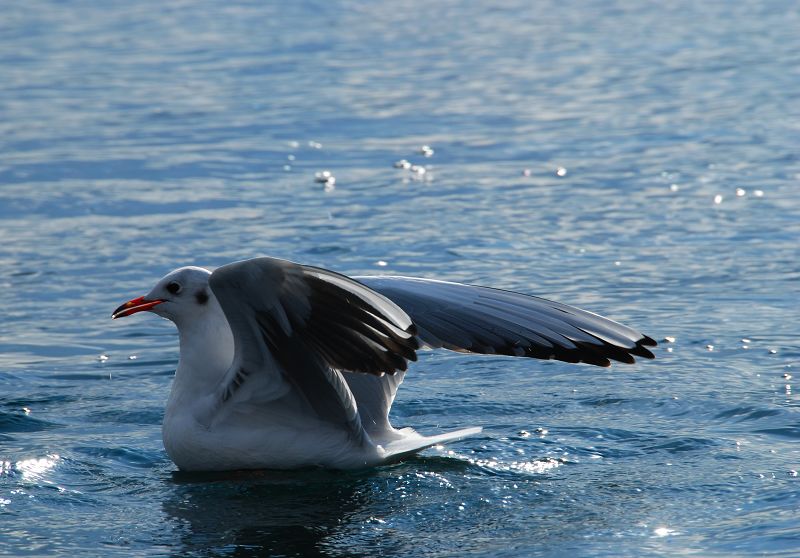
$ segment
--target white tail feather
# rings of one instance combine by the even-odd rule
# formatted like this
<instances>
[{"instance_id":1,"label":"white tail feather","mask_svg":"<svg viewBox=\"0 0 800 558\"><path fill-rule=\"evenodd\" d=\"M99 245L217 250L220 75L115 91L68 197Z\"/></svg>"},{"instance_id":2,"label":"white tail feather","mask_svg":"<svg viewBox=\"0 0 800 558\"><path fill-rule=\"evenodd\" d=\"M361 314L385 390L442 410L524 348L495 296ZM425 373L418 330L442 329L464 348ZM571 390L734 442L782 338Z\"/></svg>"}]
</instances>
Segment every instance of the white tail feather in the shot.
<instances>
[{"instance_id":1,"label":"white tail feather","mask_svg":"<svg viewBox=\"0 0 800 558\"><path fill-rule=\"evenodd\" d=\"M399 461L422 450L439 444L456 441L471 436L476 435L482 432L482 427L471 427L432 436L423 436L409 427L395 432L403 434L402 438L391 441L384 446L385 456L385 461Z\"/></svg>"}]
</instances>

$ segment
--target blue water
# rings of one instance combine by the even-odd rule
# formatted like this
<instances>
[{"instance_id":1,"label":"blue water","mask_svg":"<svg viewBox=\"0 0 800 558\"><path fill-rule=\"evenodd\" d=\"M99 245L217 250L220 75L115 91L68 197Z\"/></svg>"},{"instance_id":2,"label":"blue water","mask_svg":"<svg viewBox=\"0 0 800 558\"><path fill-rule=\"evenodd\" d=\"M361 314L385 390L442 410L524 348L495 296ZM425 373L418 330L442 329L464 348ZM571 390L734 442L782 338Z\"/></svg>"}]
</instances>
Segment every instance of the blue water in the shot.
<instances>
[{"instance_id":1,"label":"blue water","mask_svg":"<svg viewBox=\"0 0 800 558\"><path fill-rule=\"evenodd\" d=\"M800 402L797 394L800 263L800 13L789 1L630 2L578 1L440 2L110 2L34 0L4 4L0 27L0 486L0 556L209 556L798 556L800 551ZM111 311L181 264L215 265L267 253L352 274L397 273L491 285L545 296L614 317L662 341L655 361L606 369L560 363L430 352L422 354L399 394L392 421L427 432L481 425L484 435L437 449L401 464L358 473L316 471L210 476L179 474L163 452L159 426L177 356L177 336L170 323L147 315L111 322ZM426 167L425 175L392 167L401 158ZM337 177L332 189L313 179L323 169Z\"/></svg>"}]
</instances>

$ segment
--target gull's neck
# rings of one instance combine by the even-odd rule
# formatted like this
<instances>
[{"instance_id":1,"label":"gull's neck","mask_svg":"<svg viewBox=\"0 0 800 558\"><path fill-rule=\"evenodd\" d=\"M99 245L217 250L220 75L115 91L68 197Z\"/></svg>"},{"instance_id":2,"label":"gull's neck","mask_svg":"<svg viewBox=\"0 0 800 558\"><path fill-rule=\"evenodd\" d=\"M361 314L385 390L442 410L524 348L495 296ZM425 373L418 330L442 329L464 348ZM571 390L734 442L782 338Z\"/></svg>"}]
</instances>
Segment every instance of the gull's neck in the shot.
<instances>
[{"instance_id":1,"label":"gull's neck","mask_svg":"<svg viewBox=\"0 0 800 558\"><path fill-rule=\"evenodd\" d=\"M212 297L201 315L194 319L189 319L176 323L179 332L180 356L170 397L170 405L179 403L180 400L195 401L206 395L210 394L216 389L232 362L234 350L233 337L227 321L216 299Z\"/></svg>"}]
</instances>

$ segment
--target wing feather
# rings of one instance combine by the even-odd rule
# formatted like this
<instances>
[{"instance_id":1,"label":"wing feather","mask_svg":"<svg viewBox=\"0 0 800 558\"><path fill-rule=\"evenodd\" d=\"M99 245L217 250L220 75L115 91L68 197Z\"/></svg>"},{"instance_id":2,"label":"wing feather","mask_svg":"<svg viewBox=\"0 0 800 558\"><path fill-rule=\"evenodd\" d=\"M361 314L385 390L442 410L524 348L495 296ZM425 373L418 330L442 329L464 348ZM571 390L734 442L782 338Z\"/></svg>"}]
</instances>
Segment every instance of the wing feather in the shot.
<instances>
[{"instance_id":1,"label":"wing feather","mask_svg":"<svg viewBox=\"0 0 800 558\"><path fill-rule=\"evenodd\" d=\"M375 277L355 277L362 283L391 299L407 312L416 325L420 340L429 346L468 352L517 356L587 363L600 366L610 366L610 360L633 364L634 357L655 358L648 347L657 345L653 339L627 326L587 311L564 304L520 293L478 286L417 278L379 276Z\"/></svg>"},{"instance_id":2,"label":"wing feather","mask_svg":"<svg viewBox=\"0 0 800 558\"><path fill-rule=\"evenodd\" d=\"M339 370L379 375L406 369L408 360L415 360L418 343L413 325L406 313L391 301L358 282L336 273L274 258L257 258L221 266L210 275L210 285L230 325L234 339L234 359L220 386L218 399L220 408L237 398L266 401L282 397L290 391L305 400L322 420L341 425L356 437L364 437L354 397Z\"/></svg>"}]
</instances>

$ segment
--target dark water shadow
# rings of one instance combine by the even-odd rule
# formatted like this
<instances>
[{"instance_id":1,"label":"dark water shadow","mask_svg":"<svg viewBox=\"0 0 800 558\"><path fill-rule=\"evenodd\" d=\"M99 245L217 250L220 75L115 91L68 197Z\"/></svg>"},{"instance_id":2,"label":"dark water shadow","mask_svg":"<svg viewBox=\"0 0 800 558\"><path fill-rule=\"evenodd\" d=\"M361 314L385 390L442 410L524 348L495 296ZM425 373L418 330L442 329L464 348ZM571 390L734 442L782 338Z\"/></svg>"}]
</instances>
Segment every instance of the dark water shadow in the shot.
<instances>
[{"instance_id":1,"label":"dark water shadow","mask_svg":"<svg viewBox=\"0 0 800 558\"><path fill-rule=\"evenodd\" d=\"M393 478L418 470L438 472L465 472L476 468L467 461L445 457L415 457L397 464L360 471L335 471L316 469L293 471L250 471L215 473L172 473L168 490L170 494L163 504L163 511L175 521L181 547L176 556L304 556L371 557L388 550L387 545L379 548L351 536L341 536L346 532L352 533L371 518L398 512L398 501L388 491Z\"/></svg>"},{"instance_id":2,"label":"dark water shadow","mask_svg":"<svg viewBox=\"0 0 800 558\"><path fill-rule=\"evenodd\" d=\"M376 473L367 471L356 473L319 470L287 471L265 471L201 474L173 473L171 497L162 504L166 514L177 521L182 547L176 554L182 556L361 556L372 555L325 542L355 518L376 496L373 487Z\"/></svg>"}]
</instances>

